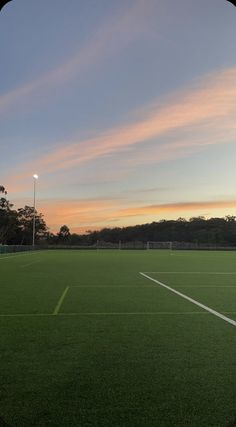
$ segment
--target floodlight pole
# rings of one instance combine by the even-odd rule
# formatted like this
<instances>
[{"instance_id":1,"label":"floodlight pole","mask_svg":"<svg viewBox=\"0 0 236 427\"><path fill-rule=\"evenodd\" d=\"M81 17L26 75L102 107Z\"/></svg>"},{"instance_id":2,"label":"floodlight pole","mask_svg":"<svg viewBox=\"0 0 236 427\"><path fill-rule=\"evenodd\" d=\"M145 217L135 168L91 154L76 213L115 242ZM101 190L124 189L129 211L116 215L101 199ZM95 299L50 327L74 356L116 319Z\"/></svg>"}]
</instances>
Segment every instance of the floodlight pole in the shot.
<instances>
[{"instance_id":1,"label":"floodlight pole","mask_svg":"<svg viewBox=\"0 0 236 427\"><path fill-rule=\"evenodd\" d=\"M38 175L34 174L36 175L33 175L34 181L34 186L33 203L33 230L32 239L32 243L33 249L35 246L35 224L36 208L36 180L38 179Z\"/></svg>"}]
</instances>

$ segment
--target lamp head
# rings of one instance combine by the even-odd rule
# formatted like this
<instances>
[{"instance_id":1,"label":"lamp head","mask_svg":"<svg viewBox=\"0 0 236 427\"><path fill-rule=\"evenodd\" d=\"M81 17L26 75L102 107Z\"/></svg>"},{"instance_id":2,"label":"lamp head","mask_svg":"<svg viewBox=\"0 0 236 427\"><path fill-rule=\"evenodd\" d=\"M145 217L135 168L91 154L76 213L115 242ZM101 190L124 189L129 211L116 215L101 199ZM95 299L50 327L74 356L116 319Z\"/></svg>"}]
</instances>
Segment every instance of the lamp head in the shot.
<instances>
[{"instance_id":1,"label":"lamp head","mask_svg":"<svg viewBox=\"0 0 236 427\"><path fill-rule=\"evenodd\" d=\"M34 179L38 179L39 178L37 174L34 174L33 177Z\"/></svg>"}]
</instances>

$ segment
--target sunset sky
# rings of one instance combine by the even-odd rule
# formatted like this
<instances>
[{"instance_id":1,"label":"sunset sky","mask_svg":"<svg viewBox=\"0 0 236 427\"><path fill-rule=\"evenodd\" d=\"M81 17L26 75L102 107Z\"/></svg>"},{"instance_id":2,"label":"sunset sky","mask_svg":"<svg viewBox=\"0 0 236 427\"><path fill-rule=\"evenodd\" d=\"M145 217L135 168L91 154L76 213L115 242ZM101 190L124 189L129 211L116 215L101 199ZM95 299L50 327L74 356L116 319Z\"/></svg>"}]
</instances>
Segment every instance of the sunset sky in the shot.
<instances>
[{"instance_id":1,"label":"sunset sky","mask_svg":"<svg viewBox=\"0 0 236 427\"><path fill-rule=\"evenodd\" d=\"M47 225L55 232L65 223L74 231L131 225L180 217L236 215L236 8L225 0L14 0L5 6L0 15L0 184L6 187L9 199L18 207L33 203L33 173L38 173L37 192L37 209L44 214Z\"/></svg>"}]
</instances>

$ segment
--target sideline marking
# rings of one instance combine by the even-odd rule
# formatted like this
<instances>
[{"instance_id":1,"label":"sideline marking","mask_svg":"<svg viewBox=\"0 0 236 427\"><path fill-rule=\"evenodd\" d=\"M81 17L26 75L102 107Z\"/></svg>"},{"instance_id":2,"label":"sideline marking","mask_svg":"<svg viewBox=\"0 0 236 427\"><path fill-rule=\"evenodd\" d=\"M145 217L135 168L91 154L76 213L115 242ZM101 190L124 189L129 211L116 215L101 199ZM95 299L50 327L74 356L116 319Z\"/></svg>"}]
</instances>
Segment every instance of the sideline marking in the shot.
<instances>
[{"instance_id":1,"label":"sideline marking","mask_svg":"<svg viewBox=\"0 0 236 427\"><path fill-rule=\"evenodd\" d=\"M20 266L22 268L30 266L36 263L41 262L41 260L37 260L32 262L31 263Z\"/></svg>"},{"instance_id":2,"label":"sideline marking","mask_svg":"<svg viewBox=\"0 0 236 427\"><path fill-rule=\"evenodd\" d=\"M5 256L3 255L0 256L0 260L3 260L11 258L18 257L23 255L27 255L31 254L29 255L37 254L38 252L39 251L34 252L28 251L23 252L25 253L19 253L16 255Z\"/></svg>"},{"instance_id":3,"label":"sideline marking","mask_svg":"<svg viewBox=\"0 0 236 427\"><path fill-rule=\"evenodd\" d=\"M181 297L198 306L202 308L212 314L233 325L234 326L236 326L236 321L235 321L231 319L203 304L182 293L171 287L151 277L144 273L140 272L141 275L146 278L165 288Z\"/></svg>"},{"instance_id":4,"label":"sideline marking","mask_svg":"<svg viewBox=\"0 0 236 427\"><path fill-rule=\"evenodd\" d=\"M53 316L53 314L51 313L30 313L32 314L24 313L19 313L17 314L0 314L0 318L3 317L36 317Z\"/></svg>"},{"instance_id":5,"label":"sideline marking","mask_svg":"<svg viewBox=\"0 0 236 427\"><path fill-rule=\"evenodd\" d=\"M52 314L53 315L58 315L60 309L67 293L69 289L69 286L67 286L61 296Z\"/></svg>"}]
</instances>

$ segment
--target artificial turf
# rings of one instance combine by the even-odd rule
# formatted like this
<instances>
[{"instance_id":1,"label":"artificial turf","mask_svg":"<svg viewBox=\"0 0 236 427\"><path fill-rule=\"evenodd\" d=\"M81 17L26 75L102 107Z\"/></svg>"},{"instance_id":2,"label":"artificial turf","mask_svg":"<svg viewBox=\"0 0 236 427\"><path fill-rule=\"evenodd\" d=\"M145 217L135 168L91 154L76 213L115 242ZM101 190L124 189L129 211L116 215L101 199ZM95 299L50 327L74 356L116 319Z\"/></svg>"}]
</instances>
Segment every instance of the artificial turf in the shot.
<instances>
[{"instance_id":1,"label":"artificial turf","mask_svg":"<svg viewBox=\"0 0 236 427\"><path fill-rule=\"evenodd\" d=\"M236 252L136 251L61 251L57 250L4 256L0 257L0 417L11 426L59 426L124 427L169 426L224 427L233 426L236 415L236 327L209 313L141 276L140 271L147 272L152 277L236 320L236 273L236 260ZM67 288L64 300L60 299Z\"/></svg>"}]
</instances>

